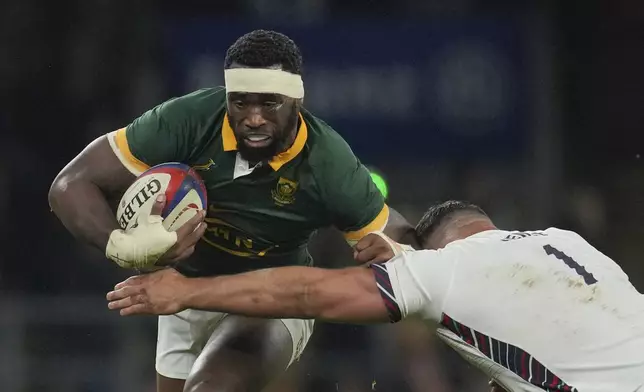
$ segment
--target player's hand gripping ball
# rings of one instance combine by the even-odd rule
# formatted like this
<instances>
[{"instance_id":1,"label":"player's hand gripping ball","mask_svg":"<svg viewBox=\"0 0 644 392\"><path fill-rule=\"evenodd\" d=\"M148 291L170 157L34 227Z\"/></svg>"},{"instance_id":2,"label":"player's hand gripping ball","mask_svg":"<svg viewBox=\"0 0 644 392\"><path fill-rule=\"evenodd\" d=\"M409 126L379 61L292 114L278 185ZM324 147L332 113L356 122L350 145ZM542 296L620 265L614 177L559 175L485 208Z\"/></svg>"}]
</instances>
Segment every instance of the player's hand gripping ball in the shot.
<instances>
[{"instance_id":1,"label":"player's hand gripping ball","mask_svg":"<svg viewBox=\"0 0 644 392\"><path fill-rule=\"evenodd\" d=\"M117 219L121 228L112 232L106 250L106 255L122 267L144 269L159 265L171 264L186 258L194 251L194 246L207 228L203 222L205 215L204 209L207 205L207 197L205 185L197 173L187 165L176 163L165 163L153 167L142 173L126 191L121 199L117 211Z\"/></svg>"}]
</instances>

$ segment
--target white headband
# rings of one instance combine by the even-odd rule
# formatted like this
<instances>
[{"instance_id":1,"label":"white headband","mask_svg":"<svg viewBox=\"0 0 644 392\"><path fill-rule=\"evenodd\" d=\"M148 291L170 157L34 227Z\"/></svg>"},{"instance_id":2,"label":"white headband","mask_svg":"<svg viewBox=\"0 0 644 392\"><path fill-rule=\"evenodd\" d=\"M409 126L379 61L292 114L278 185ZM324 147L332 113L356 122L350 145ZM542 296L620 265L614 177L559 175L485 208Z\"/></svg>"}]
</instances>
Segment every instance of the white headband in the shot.
<instances>
[{"instance_id":1,"label":"white headband","mask_svg":"<svg viewBox=\"0 0 644 392\"><path fill-rule=\"evenodd\" d=\"M235 68L224 70L226 92L233 92L264 93L272 93L281 94L293 98L304 98L304 92L303 82L300 75L299 75L276 69L252 68Z\"/></svg>"}]
</instances>

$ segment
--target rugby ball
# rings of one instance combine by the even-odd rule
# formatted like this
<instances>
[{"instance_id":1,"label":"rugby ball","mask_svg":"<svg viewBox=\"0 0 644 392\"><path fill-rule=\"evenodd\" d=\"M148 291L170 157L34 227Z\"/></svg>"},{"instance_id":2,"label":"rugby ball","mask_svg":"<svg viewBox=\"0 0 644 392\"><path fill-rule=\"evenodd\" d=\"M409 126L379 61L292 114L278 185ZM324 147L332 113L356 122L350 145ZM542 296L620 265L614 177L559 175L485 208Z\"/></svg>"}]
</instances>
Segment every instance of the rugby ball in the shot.
<instances>
[{"instance_id":1,"label":"rugby ball","mask_svg":"<svg viewBox=\"0 0 644 392\"><path fill-rule=\"evenodd\" d=\"M140 217L149 215L156 199L159 194L165 193L166 203L161 215L164 219L163 226L169 231L174 231L183 225L199 211L204 209L207 205L207 194L205 186L199 175L189 166L184 164L171 162L160 164L149 169L140 175L136 180L124 193L117 208L116 216L121 229L126 231L137 226Z\"/></svg>"}]
</instances>

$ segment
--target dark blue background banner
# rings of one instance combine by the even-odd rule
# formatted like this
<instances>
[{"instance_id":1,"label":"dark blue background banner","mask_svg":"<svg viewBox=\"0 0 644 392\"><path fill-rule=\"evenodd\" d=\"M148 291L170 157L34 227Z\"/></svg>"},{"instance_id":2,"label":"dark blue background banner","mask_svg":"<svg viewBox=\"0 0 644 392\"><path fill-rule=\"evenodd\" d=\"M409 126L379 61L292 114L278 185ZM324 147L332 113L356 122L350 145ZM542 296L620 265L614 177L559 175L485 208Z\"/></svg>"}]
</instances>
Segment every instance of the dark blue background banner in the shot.
<instances>
[{"instance_id":1,"label":"dark blue background banner","mask_svg":"<svg viewBox=\"0 0 644 392\"><path fill-rule=\"evenodd\" d=\"M524 82L527 72L522 31L512 20L462 21L417 24L336 22L330 25L308 26L257 26L247 23L207 19L167 25L168 69L174 95L179 95L198 88L224 84L222 67L226 49L241 35L255 28L272 28L289 35L301 48L304 58L305 106L327 122L343 135L360 157L371 162L387 161L394 156L397 161L433 161L446 159L455 160L466 154L483 159L519 158L525 149L530 98Z\"/></svg>"}]
</instances>

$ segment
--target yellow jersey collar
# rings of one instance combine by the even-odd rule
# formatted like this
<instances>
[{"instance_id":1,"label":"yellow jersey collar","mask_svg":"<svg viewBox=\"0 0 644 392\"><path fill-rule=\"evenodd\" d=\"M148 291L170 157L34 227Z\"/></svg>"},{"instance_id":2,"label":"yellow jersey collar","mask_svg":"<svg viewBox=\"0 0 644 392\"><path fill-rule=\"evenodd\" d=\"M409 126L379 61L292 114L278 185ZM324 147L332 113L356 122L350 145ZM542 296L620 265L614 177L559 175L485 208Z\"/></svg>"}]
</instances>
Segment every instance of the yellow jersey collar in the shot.
<instances>
[{"instance_id":1,"label":"yellow jersey collar","mask_svg":"<svg viewBox=\"0 0 644 392\"><path fill-rule=\"evenodd\" d=\"M303 149L307 140L308 134L307 126L300 112L299 116L300 120L300 126L297 132L296 138L290 148L283 152L275 156L269 161L269 165L276 171L280 169L285 164L295 158ZM227 114L226 114L223 121L222 128L222 138L223 150L227 152L237 150L237 142L233 131L230 125Z\"/></svg>"}]
</instances>

